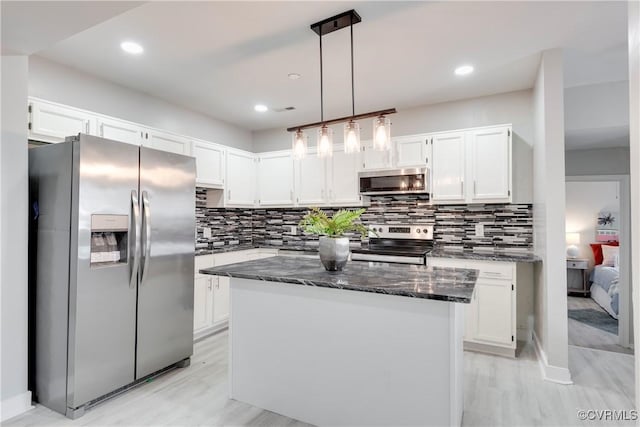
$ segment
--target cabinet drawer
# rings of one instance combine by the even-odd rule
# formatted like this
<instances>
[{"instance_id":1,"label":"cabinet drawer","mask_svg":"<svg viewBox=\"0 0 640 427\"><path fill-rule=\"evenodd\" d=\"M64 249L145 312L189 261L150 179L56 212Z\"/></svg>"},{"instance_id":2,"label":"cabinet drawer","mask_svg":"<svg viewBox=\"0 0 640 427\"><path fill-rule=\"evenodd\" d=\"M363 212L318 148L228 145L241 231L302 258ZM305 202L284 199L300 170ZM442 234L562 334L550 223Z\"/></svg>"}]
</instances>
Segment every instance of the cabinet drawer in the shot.
<instances>
[{"instance_id":1,"label":"cabinet drawer","mask_svg":"<svg viewBox=\"0 0 640 427\"><path fill-rule=\"evenodd\" d=\"M567 260L567 268L570 269L587 269L588 267L588 262L585 260Z\"/></svg>"},{"instance_id":2,"label":"cabinet drawer","mask_svg":"<svg viewBox=\"0 0 640 427\"><path fill-rule=\"evenodd\" d=\"M492 262L477 262L469 261L466 267L479 270L479 278L507 280L512 280L514 275L514 266L512 263Z\"/></svg>"}]
</instances>

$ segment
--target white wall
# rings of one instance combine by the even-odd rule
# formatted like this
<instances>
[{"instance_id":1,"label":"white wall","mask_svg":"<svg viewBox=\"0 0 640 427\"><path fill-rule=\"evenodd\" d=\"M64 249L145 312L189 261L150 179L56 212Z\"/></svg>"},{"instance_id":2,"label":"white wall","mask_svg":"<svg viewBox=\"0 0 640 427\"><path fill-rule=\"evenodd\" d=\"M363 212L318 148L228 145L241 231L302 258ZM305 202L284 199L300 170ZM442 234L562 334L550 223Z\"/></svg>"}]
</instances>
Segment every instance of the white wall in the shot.
<instances>
[{"instance_id":1,"label":"white wall","mask_svg":"<svg viewBox=\"0 0 640 427\"><path fill-rule=\"evenodd\" d=\"M624 175L629 174L630 169L629 162L629 148L602 148L604 149L570 150L565 152L565 168L566 176L605 175Z\"/></svg>"},{"instance_id":2,"label":"white wall","mask_svg":"<svg viewBox=\"0 0 640 427\"><path fill-rule=\"evenodd\" d=\"M628 32L630 114L630 157L631 171L630 175L632 247L632 293L634 312L634 343L640 343L640 2L630 1L628 12L629 27ZM636 401L636 408L640 408L640 358L636 352L635 363L636 387L635 397Z\"/></svg>"},{"instance_id":3,"label":"white wall","mask_svg":"<svg viewBox=\"0 0 640 427\"><path fill-rule=\"evenodd\" d=\"M532 199L532 156L533 136L531 116L531 90L520 91L424 106L410 109L402 109L396 114L390 116L392 123L392 137L397 136L459 129L509 123L513 124L514 163L513 167L514 183L514 203L530 203ZM259 152L288 149L291 143L291 135L282 128L253 132L254 151ZM360 121L362 140L370 139L372 132L372 119ZM334 127L334 144L342 143L342 124ZM312 130L308 132L310 146L317 144Z\"/></svg>"},{"instance_id":4,"label":"white wall","mask_svg":"<svg viewBox=\"0 0 640 427\"><path fill-rule=\"evenodd\" d=\"M576 232L580 234L580 257L590 259L590 266L594 264L593 254L589 244L596 242L597 219L600 212L620 212L619 183L614 181L603 182L583 181L566 181L566 216L565 221L567 233Z\"/></svg>"},{"instance_id":5,"label":"white wall","mask_svg":"<svg viewBox=\"0 0 640 427\"><path fill-rule=\"evenodd\" d=\"M572 382L568 367L568 344L565 251L565 226L564 221L565 205L564 134L563 76L562 50L554 49L543 52L533 92L533 113L534 135L533 159L534 219L534 249L543 261L536 266L534 303L535 309L535 322L534 329L545 377L549 380L564 383Z\"/></svg>"},{"instance_id":6,"label":"white wall","mask_svg":"<svg viewBox=\"0 0 640 427\"><path fill-rule=\"evenodd\" d=\"M565 127L566 131L577 129L587 129L594 128L628 126L629 122L629 88L627 80L617 82L610 82L566 88L564 92L565 100Z\"/></svg>"},{"instance_id":7,"label":"white wall","mask_svg":"<svg viewBox=\"0 0 640 427\"><path fill-rule=\"evenodd\" d=\"M30 56L29 61L29 95L150 126L246 150L252 151L252 136L250 131L225 122L173 104L144 93L135 91L37 56Z\"/></svg>"},{"instance_id":8,"label":"white wall","mask_svg":"<svg viewBox=\"0 0 640 427\"><path fill-rule=\"evenodd\" d=\"M26 410L30 407L31 396L27 389L27 372L28 354L27 344L28 264L28 169L27 146L27 117L25 110L27 103L27 90L28 60L26 56L2 56L1 63L1 108L0 181L1 219L0 224L1 250L0 275L1 327L0 398L1 402L0 419L4 420Z\"/></svg>"}]
</instances>

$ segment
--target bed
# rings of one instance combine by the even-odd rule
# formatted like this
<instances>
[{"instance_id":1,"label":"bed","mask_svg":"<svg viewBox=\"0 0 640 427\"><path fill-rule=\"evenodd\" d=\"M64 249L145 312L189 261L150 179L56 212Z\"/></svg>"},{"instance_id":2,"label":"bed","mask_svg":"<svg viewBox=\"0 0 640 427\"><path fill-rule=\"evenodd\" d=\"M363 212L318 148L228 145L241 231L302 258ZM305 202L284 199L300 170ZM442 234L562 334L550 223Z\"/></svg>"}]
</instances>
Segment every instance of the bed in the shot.
<instances>
[{"instance_id":1,"label":"bed","mask_svg":"<svg viewBox=\"0 0 640 427\"><path fill-rule=\"evenodd\" d=\"M592 271L590 279L591 283L591 298L614 318L618 320L619 306L619 267L615 267L600 265L596 265Z\"/></svg>"}]
</instances>

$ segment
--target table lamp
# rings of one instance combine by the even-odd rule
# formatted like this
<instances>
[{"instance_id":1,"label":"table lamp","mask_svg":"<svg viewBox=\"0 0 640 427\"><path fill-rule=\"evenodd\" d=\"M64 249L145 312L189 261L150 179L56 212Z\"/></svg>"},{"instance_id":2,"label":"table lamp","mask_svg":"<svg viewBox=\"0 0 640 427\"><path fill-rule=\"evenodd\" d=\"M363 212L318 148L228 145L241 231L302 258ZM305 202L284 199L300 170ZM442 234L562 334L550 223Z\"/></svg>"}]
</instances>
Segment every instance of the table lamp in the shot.
<instances>
[{"instance_id":1,"label":"table lamp","mask_svg":"<svg viewBox=\"0 0 640 427\"><path fill-rule=\"evenodd\" d=\"M566 254L567 258L577 258L579 255L579 249L577 245L580 244L580 234L576 232L566 233L566 241L567 245Z\"/></svg>"}]
</instances>

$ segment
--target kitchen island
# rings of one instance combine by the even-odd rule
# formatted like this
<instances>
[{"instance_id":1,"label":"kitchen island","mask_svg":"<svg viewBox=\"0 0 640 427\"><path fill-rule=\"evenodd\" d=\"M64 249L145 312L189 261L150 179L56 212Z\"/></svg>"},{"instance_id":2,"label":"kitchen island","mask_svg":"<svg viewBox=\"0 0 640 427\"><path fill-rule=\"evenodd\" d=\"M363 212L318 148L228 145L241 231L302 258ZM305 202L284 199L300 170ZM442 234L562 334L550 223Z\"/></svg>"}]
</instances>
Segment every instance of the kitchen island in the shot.
<instances>
[{"instance_id":1,"label":"kitchen island","mask_svg":"<svg viewBox=\"0 0 640 427\"><path fill-rule=\"evenodd\" d=\"M229 392L231 398L316 425L461 425L463 405L463 304L471 302L477 275L476 270L376 263L351 261L342 272L326 272L319 260L293 257L274 257L205 269L200 273L231 277Z\"/></svg>"}]
</instances>

